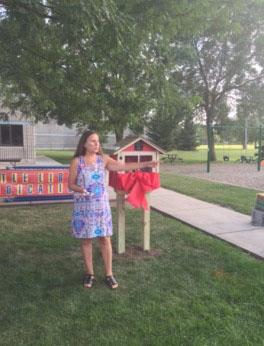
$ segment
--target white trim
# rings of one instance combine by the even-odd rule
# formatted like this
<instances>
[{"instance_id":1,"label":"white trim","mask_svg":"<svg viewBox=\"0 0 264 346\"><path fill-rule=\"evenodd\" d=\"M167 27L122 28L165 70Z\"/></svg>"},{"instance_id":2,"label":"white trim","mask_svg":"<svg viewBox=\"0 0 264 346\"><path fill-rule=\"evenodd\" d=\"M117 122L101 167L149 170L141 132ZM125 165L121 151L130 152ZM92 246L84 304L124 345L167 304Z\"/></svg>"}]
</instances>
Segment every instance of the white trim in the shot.
<instances>
[{"instance_id":1,"label":"white trim","mask_svg":"<svg viewBox=\"0 0 264 346\"><path fill-rule=\"evenodd\" d=\"M156 151L148 152L138 151L140 152L121 152L118 154L117 155L117 161L126 163L125 162L125 157L128 156L128 157L135 156L138 158L137 162L140 162L140 156L146 156L144 155L151 156L151 161L159 161L159 159L160 153ZM157 167L152 169L153 172L159 173L159 163ZM120 160L119 158L120 156ZM124 172L123 170L122 172ZM139 155L140 154L142 155Z\"/></svg>"},{"instance_id":2,"label":"white trim","mask_svg":"<svg viewBox=\"0 0 264 346\"><path fill-rule=\"evenodd\" d=\"M120 161L124 162L122 161L124 161L124 156L122 152L119 154L117 154L117 158L119 162L119 155L120 157Z\"/></svg>"},{"instance_id":3,"label":"white trim","mask_svg":"<svg viewBox=\"0 0 264 346\"><path fill-rule=\"evenodd\" d=\"M128 147L132 145L138 141L141 140L158 151L163 154L167 153L165 151L154 144L145 139L146 138L141 137L137 137L137 138L124 146L120 148L114 152L114 155L116 155L121 151L122 151ZM139 152L141 152L140 150Z\"/></svg>"},{"instance_id":4,"label":"white trim","mask_svg":"<svg viewBox=\"0 0 264 346\"><path fill-rule=\"evenodd\" d=\"M156 152L157 151L132 151L134 152L126 151L122 151L119 155L117 154L115 155L121 156L122 154L122 157L127 156L142 156L149 155L153 156Z\"/></svg>"},{"instance_id":5,"label":"white trim","mask_svg":"<svg viewBox=\"0 0 264 346\"><path fill-rule=\"evenodd\" d=\"M9 121L0 120L0 125L20 125L31 126L33 125L29 122L25 121L17 121L7 120Z\"/></svg>"}]
</instances>

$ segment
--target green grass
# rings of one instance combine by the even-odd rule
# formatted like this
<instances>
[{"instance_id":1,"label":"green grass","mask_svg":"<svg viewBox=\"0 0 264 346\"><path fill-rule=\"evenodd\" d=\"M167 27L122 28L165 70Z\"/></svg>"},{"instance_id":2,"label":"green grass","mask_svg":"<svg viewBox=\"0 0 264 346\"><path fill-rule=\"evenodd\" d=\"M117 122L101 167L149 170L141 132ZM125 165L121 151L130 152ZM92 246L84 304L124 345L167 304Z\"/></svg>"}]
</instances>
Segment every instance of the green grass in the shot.
<instances>
[{"instance_id":1,"label":"green grass","mask_svg":"<svg viewBox=\"0 0 264 346\"><path fill-rule=\"evenodd\" d=\"M251 143L247 150L243 150L241 145L217 145L215 146L217 161L223 162L223 155L229 155L230 160L229 163L236 162L240 160L241 155L252 156L254 157L254 155L257 151ZM176 154L178 157L183 159L184 164L188 163L207 162L207 146L201 145L194 151L184 151L174 150L167 153L172 154ZM59 162L64 164L68 164L73 156L74 152L67 150L38 150L37 153L39 155L44 155L49 157ZM166 161L166 155L163 155L164 161Z\"/></svg>"},{"instance_id":2,"label":"green grass","mask_svg":"<svg viewBox=\"0 0 264 346\"><path fill-rule=\"evenodd\" d=\"M217 204L222 206L227 207L242 213L250 215L255 204L256 196L256 190L228 185L219 183L211 182L201 179L191 177L181 176L170 173L161 173L161 183L162 187L170 189L193 197L198 199Z\"/></svg>"},{"instance_id":3,"label":"green grass","mask_svg":"<svg viewBox=\"0 0 264 346\"><path fill-rule=\"evenodd\" d=\"M226 207L231 208L242 213L250 215L255 204L256 194L255 190L227 185L208 181L202 179L180 176L171 173L161 173L161 185L166 188L206 201L214 203ZM62 163L69 163L71 158L72 158L73 152L69 151L42 151L40 152ZM237 146L232 146L234 151L238 149ZM190 155L190 151L185 153ZM253 151L253 146L250 147ZM205 151L204 147L201 148Z\"/></svg>"},{"instance_id":4,"label":"green grass","mask_svg":"<svg viewBox=\"0 0 264 346\"><path fill-rule=\"evenodd\" d=\"M257 152L253 144L249 144L247 150L243 150L242 145L215 145L215 149L217 161L223 162L223 156L228 155L230 159L229 163L230 162L236 162L240 160L241 155L250 156L256 157L253 155ZM208 149L206 145L197 146L197 150L193 151L186 151L174 150L169 152L169 154L176 154L178 157L183 159L184 163L188 163L207 162L207 155Z\"/></svg>"},{"instance_id":5,"label":"green grass","mask_svg":"<svg viewBox=\"0 0 264 346\"><path fill-rule=\"evenodd\" d=\"M37 153L37 155L41 155L49 157L63 164L69 164L73 156L74 152L75 151L65 150L38 150Z\"/></svg>"},{"instance_id":6,"label":"green grass","mask_svg":"<svg viewBox=\"0 0 264 346\"><path fill-rule=\"evenodd\" d=\"M174 220L152 212L151 217L151 245L159 256L145 256L141 258L126 256L114 256L114 271L120 283L120 288L112 292L102 284L103 275L101 258L95 241L94 258L97 282L92 290L84 290L81 285L83 266L78 240L72 239L69 234L71 205L51 205L0 209L0 247L1 291L0 302L1 320L0 329L1 345L146 345L201 345L263 345L264 335L263 325L264 311L264 268L262 262L223 242L206 235ZM136 210L127 210L127 247L140 244L140 212Z\"/></svg>"}]
</instances>

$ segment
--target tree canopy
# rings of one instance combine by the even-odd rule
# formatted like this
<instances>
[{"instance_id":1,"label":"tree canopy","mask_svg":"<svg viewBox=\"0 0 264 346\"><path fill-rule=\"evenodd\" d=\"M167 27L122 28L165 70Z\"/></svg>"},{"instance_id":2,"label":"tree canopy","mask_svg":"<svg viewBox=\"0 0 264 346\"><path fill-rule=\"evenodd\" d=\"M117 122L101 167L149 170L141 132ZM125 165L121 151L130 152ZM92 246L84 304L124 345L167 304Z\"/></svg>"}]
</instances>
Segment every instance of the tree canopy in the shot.
<instances>
[{"instance_id":1,"label":"tree canopy","mask_svg":"<svg viewBox=\"0 0 264 346\"><path fill-rule=\"evenodd\" d=\"M24 114L32 116L37 120L56 119L59 124L89 126L101 132L113 130L118 140L122 138L124 129L128 126L140 132L149 114L153 115L152 124L148 122L150 132L155 136L155 121L161 116L160 120L171 124L169 138L174 138L177 133L172 127L177 127L186 115L189 122L191 114L183 109L194 110L197 105L205 116L208 133L211 126L225 121L228 111L227 101L230 96L244 98L239 103L240 115L251 103L261 107L261 96L263 89L264 65L264 0L236 0L220 2L216 0L168 0L164 1L148 0L123 1L119 0L61 0L0 0L0 79L1 101L13 109L20 109ZM210 158L214 159L214 144L212 140ZM259 97L254 96L254 90L258 90Z\"/></svg>"},{"instance_id":2,"label":"tree canopy","mask_svg":"<svg viewBox=\"0 0 264 346\"><path fill-rule=\"evenodd\" d=\"M175 82L178 82L185 89L187 93L199 95L201 98L200 106L205 115L205 119L208 131L209 132L211 126L218 122L221 115L218 110L223 108L229 95L238 95L248 88L252 84L262 85L264 76L263 64L264 50L264 2L255 0L250 1L240 0L235 0L228 2L211 1L207 11L200 17L203 18L203 24L198 32L182 35L181 39L175 40L175 51L177 56L175 72ZM211 159L215 159L214 146L213 140L211 146Z\"/></svg>"},{"instance_id":3,"label":"tree canopy","mask_svg":"<svg viewBox=\"0 0 264 346\"><path fill-rule=\"evenodd\" d=\"M58 1L13 0L0 2L2 6L0 25L0 70L1 98L11 109L20 109L25 114L34 116L36 120L56 119L58 123L69 125L75 123L93 128L100 131L111 130L115 132L117 139L121 139L126 126L137 122L143 117L150 104L149 90L153 80L153 72L157 70L160 63L155 56L156 35L160 30L168 11L167 7L156 2L139 0L130 2L108 0L74 1Z\"/></svg>"}]
</instances>

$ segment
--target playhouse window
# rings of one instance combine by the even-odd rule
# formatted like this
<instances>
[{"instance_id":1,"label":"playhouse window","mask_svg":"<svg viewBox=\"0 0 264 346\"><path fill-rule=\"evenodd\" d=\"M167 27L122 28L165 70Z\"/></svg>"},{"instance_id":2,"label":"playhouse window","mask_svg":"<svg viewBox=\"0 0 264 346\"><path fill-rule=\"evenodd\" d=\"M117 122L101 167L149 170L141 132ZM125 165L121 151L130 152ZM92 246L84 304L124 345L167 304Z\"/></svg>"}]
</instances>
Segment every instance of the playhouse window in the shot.
<instances>
[{"instance_id":1,"label":"playhouse window","mask_svg":"<svg viewBox=\"0 0 264 346\"><path fill-rule=\"evenodd\" d=\"M143 149L143 142L141 141L139 141L135 143L134 146L134 150L137 151L142 151Z\"/></svg>"},{"instance_id":2,"label":"playhouse window","mask_svg":"<svg viewBox=\"0 0 264 346\"><path fill-rule=\"evenodd\" d=\"M0 125L0 145L3 146L23 146L23 126L21 125L10 125L4 124L6 125Z\"/></svg>"}]
</instances>

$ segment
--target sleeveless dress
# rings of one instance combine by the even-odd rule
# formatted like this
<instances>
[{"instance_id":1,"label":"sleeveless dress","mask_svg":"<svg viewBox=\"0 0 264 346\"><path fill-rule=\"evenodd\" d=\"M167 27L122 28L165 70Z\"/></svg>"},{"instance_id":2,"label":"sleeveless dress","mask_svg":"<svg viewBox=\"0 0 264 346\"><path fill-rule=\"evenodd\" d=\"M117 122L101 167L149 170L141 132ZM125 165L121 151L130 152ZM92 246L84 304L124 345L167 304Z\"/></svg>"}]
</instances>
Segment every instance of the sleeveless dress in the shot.
<instances>
[{"instance_id":1,"label":"sleeveless dress","mask_svg":"<svg viewBox=\"0 0 264 346\"><path fill-rule=\"evenodd\" d=\"M72 218L72 235L76 238L90 238L112 236L112 219L107 187L105 182L106 174L103 159L101 155L97 155L95 164L86 164L83 156L79 157L77 169L77 185L85 189L89 192L89 196L83 196L78 193L74 193L74 206Z\"/></svg>"}]
</instances>

